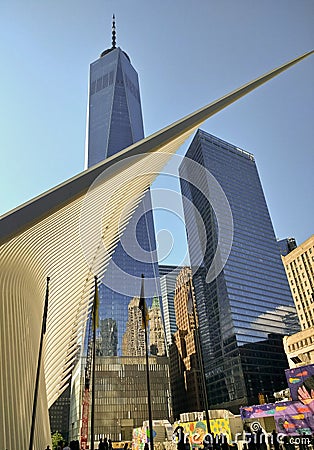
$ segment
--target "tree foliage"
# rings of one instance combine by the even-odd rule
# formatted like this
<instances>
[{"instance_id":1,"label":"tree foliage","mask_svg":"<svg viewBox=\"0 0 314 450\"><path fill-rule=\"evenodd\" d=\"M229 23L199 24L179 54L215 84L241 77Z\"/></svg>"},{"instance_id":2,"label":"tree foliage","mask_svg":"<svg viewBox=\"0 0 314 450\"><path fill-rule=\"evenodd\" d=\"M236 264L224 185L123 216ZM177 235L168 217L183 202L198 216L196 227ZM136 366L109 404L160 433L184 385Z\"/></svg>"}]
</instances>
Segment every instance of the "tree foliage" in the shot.
<instances>
[{"instance_id":1,"label":"tree foliage","mask_svg":"<svg viewBox=\"0 0 314 450\"><path fill-rule=\"evenodd\" d=\"M52 446L53 450L56 450L59 443L64 441L64 439L62 435L57 430L52 436Z\"/></svg>"}]
</instances>

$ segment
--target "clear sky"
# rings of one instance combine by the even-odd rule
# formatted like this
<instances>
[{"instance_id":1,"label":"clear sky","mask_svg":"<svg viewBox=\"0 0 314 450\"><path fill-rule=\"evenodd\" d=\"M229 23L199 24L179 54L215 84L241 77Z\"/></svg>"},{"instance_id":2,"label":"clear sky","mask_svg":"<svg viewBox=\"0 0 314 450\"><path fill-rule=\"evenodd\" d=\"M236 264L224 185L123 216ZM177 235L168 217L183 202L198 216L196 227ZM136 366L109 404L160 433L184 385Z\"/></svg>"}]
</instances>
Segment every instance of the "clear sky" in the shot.
<instances>
[{"instance_id":1,"label":"clear sky","mask_svg":"<svg viewBox=\"0 0 314 450\"><path fill-rule=\"evenodd\" d=\"M89 65L106 48L111 47L111 15L115 12L117 25L117 44L126 51L139 74L145 130L148 135L258 76L314 48L314 0L160 0L156 2L145 0L58 0L3 0L0 7L0 40L1 62L0 80L1 136L1 214L15 207L83 170L88 77ZM277 237L295 236L299 244L314 233L313 223L314 115L314 55L205 122L203 129L254 154ZM162 212L157 215L157 230L167 227L172 221L168 213ZM174 233L178 248L184 248L183 227L176 227ZM176 189L174 182L161 178L155 185ZM178 263L181 257L175 250L164 263Z\"/></svg>"}]
</instances>

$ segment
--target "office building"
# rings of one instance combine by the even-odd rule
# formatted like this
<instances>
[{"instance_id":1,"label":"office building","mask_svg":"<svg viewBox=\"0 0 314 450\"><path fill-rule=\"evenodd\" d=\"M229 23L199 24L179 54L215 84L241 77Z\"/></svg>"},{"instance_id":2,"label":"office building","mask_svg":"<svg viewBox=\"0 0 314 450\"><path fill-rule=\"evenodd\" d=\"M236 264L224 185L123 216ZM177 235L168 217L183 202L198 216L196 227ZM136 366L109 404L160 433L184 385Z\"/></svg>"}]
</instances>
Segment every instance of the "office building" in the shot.
<instances>
[{"instance_id":1,"label":"office building","mask_svg":"<svg viewBox=\"0 0 314 450\"><path fill-rule=\"evenodd\" d=\"M115 249L113 256L107 267L99 287L99 314L101 326L97 333L97 342L102 351L97 353L105 359L96 368L107 367L95 377L103 377L108 397L118 395L110 389L116 389L117 385L106 380L106 376L111 379L110 368L105 358L120 357L141 357L145 355L144 330L141 329L141 315L138 305L141 283L141 273L145 276L144 290L147 304L151 307L153 296L160 293L158 266L150 191L148 190L136 209ZM112 38L112 47L102 52L99 58L91 64L90 70L87 124L86 155L86 165L90 167L114 155L144 137L143 123L138 76L131 63L129 56L120 48L116 46L115 20L113 21ZM130 412L117 406L107 409L106 421L107 427L101 431L117 438L116 424L130 419ZM147 409L146 396L135 396L136 409L143 411L139 416L141 421L147 419ZM121 382L119 390L120 399L117 405L127 402L129 397L128 385ZM159 356L165 356L165 352L160 349L161 344L154 339L153 354ZM124 359L123 370L128 371L127 364L136 367L133 359ZM86 333L82 355L86 355L88 344L88 333ZM102 409L97 407L94 420L98 421L98 415L102 413ZM139 426L142 422L138 423L135 415L133 426ZM71 436L71 440L80 438L77 434ZM157 415L154 419L163 419L167 417ZM125 218L122 214L119 222L124 223ZM99 434L101 429L96 427L94 433ZM84 367L80 375L84 379ZM169 379L164 372L165 382ZM128 215L128 205L124 213ZM76 422L72 416L69 421ZM106 336L111 338L104 342Z\"/></svg>"},{"instance_id":2,"label":"office building","mask_svg":"<svg viewBox=\"0 0 314 450\"><path fill-rule=\"evenodd\" d=\"M145 356L145 331L142 327L142 313L139 307L139 298L137 297L131 300L128 306L128 319L126 325L126 330L123 337L122 348L122 352L124 356Z\"/></svg>"},{"instance_id":3,"label":"office building","mask_svg":"<svg viewBox=\"0 0 314 450\"><path fill-rule=\"evenodd\" d=\"M178 267L169 265L159 265L160 282L161 290L162 311L164 322L166 342L167 348L172 342L172 335L177 331L174 303L174 297L176 281L178 275L182 267Z\"/></svg>"},{"instance_id":4,"label":"office building","mask_svg":"<svg viewBox=\"0 0 314 450\"><path fill-rule=\"evenodd\" d=\"M165 356L166 354L165 336L159 300L158 296L153 298L152 306L149 311L149 343L150 351L151 355L160 356Z\"/></svg>"},{"instance_id":5,"label":"office building","mask_svg":"<svg viewBox=\"0 0 314 450\"><path fill-rule=\"evenodd\" d=\"M289 336L285 336L283 341L285 350L288 360L290 369L301 366L310 364L314 364L314 327L312 327L307 329L303 330Z\"/></svg>"},{"instance_id":6,"label":"office building","mask_svg":"<svg viewBox=\"0 0 314 450\"><path fill-rule=\"evenodd\" d=\"M192 365L191 357L196 354L196 343L194 331L198 326L197 316L195 309L195 299L194 290L192 282L192 273L190 268L184 266L181 270L177 278L174 301L176 318L176 322L178 330L175 334L175 340L178 344L179 353L184 361L187 370L191 369ZM180 339L176 339L180 332L184 332L184 338L181 346L179 343Z\"/></svg>"},{"instance_id":7,"label":"office building","mask_svg":"<svg viewBox=\"0 0 314 450\"><path fill-rule=\"evenodd\" d=\"M171 357L170 368L170 378L172 393L173 414L176 419L181 413L185 412L202 411L204 408L204 389L202 383L201 371L197 341L197 333L198 323L196 309L194 290L192 282L192 273L190 267L183 267L177 278L175 290L174 303L175 309L177 330L173 336L173 343L169 349Z\"/></svg>"},{"instance_id":8,"label":"office building","mask_svg":"<svg viewBox=\"0 0 314 450\"><path fill-rule=\"evenodd\" d=\"M117 356L117 347L118 343L117 330L117 326L116 321L110 318L100 320L100 327L99 334L97 340L98 345L96 349L97 351L97 356Z\"/></svg>"},{"instance_id":9,"label":"office building","mask_svg":"<svg viewBox=\"0 0 314 450\"><path fill-rule=\"evenodd\" d=\"M132 441L132 429L141 426L148 416L147 403L146 357L120 356L122 357L96 357L95 389L96 393L95 412L95 443L101 438L109 436L114 441ZM150 383L152 403L152 418L170 417L169 363L167 357L149 356L149 365L154 368L150 373ZM80 407L81 395L84 388L81 373L85 366L85 359L81 358L80 362L73 372L71 406L70 436L78 436L81 431L81 411Z\"/></svg>"},{"instance_id":10,"label":"office building","mask_svg":"<svg viewBox=\"0 0 314 450\"><path fill-rule=\"evenodd\" d=\"M60 396L50 408L49 411L50 424L51 434L58 432L62 435L65 440L68 440L69 434L69 419L70 397L70 385Z\"/></svg>"},{"instance_id":11,"label":"office building","mask_svg":"<svg viewBox=\"0 0 314 450\"><path fill-rule=\"evenodd\" d=\"M278 247L253 155L206 132L198 130L179 169L184 210L199 322L199 331L209 404L211 408L227 408L236 413L240 405L258 403L258 395L262 394L270 398L273 392L284 389L286 385L284 371L288 366L282 343L283 336L291 333L284 317L296 312L282 264ZM195 210L199 213L202 220L197 219Z\"/></svg>"},{"instance_id":12,"label":"office building","mask_svg":"<svg viewBox=\"0 0 314 450\"><path fill-rule=\"evenodd\" d=\"M99 58L90 65L90 70L87 125L87 134L85 154L86 165L90 167L128 147L132 144L144 138L143 121L142 116L138 76L131 63L129 56L120 48L116 46L116 40L115 21L113 19L112 40L112 47L102 52ZM159 295L160 289L155 237L150 192L148 191L136 210L115 250L112 260L107 268L99 289L100 301L100 319L107 318L116 321L118 340L118 354L121 355L122 337L124 333L128 312L129 300L139 295L141 274L145 274L145 296L149 298L148 303L151 304L151 300L155 294ZM120 220L125 219L121 216Z\"/></svg>"},{"instance_id":13,"label":"office building","mask_svg":"<svg viewBox=\"0 0 314 450\"><path fill-rule=\"evenodd\" d=\"M282 256L282 260L284 265L287 276L301 326L302 330L304 330L314 326L314 235L308 238L308 239L285 256Z\"/></svg>"},{"instance_id":14,"label":"office building","mask_svg":"<svg viewBox=\"0 0 314 450\"><path fill-rule=\"evenodd\" d=\"M282 239L278 240L277 240L281 256L285 256L297 247L297 244L295 238L291 237L290 237Z\"/></svg>"},{"instance_id":15,"label":"office building","mask_svg":"<svg viewBox=\"0 0 314 450\"><path fill-rule=\"evenodd\" d=\"M288 360L291 368L314 363L314 234L307 240L287 254L282 256L282 259L285 269L301 326L302 330L290 336L284 337L284 345Z\"/></svg>"}]
</instances>

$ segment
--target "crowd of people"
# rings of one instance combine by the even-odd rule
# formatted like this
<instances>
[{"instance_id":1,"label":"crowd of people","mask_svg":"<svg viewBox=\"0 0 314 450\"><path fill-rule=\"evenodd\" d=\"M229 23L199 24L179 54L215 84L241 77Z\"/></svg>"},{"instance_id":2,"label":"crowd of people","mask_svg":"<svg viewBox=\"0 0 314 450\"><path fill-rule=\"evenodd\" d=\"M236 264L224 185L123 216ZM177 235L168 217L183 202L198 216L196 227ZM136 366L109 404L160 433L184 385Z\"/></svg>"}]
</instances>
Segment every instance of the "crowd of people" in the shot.
<instances>
[{"instance_id":1,"label":"crowd of people","mask_svg":"<svg viewBox=\"0 0 314 450\"><path fill-rule=\"evenodd\" d=\"M112 442L110 438L108 439L105 437L104 439L100 438L99 444L98 446L98 450L112 450Z\"/></svg>"},{"instance_id":2,"label":"crowd of people","mask_svg":"<svg viewBox=\"0 0 314 450\"><path fill-rule=\"evenodd\" d=\"M279 436L275 430L270 434L264 432L261 428L257 431L253 432L248 428L245 432L245 438L243 446L243 450L314 450L314 434L311 436L305 434L298 436ZM230 444L226 435L222 434L216 436L212 433L207 433L203 442L203 450L239 450L236 442ZM180 426L174 431L177 438L177 450L193 450L193 445L189 442L189 437L184 434L183 427ZM80 450L79 440L69 442L59 442L56 450ZM98 450L113 450L112 441L106 438L100 438L98 446ZM131 450L126 442L122 450ZM149 446L146 442L143 450L149 450ZM49 444L45 450L51 450Z\"/></svg>"},{"instance_id":3,"label":"crowd of people","mask_svg":"<svg viewBox=\"0 0 314 450\"><path fill-rule=\"evenodd\" d=\"M265 433L262 428L253 433L249 428L244 430L244 433L241 440L241 449L246 450L314 450L314 433L312 436L303 434L298 436L278 435L274 429L272 433ZM212 433L208 433L204 436L202 450L238 450L237 442L228 443L228 436L223 434L215 435ZM175 430L174 436L176 437L177 445L177 450L193 450L193 443L190 442L189 436L185 435L182 425Z\"/></svg>"},{"instance_id":4,"label":"crowd of people","mask_svg":"<svg viewBox=\"0 0 314 450\"><path fill-rule=\"evenodd\" d=\"M280 435L274 430L270 434L264 432L261 428L255 433L250 431L246 432L246 442L244 450L266 450L270 449L275 450L310 450L310 448L314 449L314 435L305 435L307 434L297 435L293 436L280 434Z\"/></svg>"}]
</instances>

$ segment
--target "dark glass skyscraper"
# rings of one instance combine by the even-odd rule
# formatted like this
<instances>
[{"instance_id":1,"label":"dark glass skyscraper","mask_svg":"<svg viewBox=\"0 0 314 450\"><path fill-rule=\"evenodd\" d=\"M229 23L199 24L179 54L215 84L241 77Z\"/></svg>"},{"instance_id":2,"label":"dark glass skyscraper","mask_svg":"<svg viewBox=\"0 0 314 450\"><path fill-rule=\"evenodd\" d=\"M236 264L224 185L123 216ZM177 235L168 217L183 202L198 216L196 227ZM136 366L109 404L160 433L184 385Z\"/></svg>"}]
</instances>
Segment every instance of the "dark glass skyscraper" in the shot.
<instances>
[{"instance_id":1,"label":"dark glass skyscraper","mask_svg":"<svg viewBox=\"0 0 314 450\"><path fill-rule=\"evenodd\" d=\"M282 336L289 333L289 321L285 321L295 310L279 252L268 210L253 155L207 133L199 130L190 146L186 156L199 164L215 177L226 196L234 219L228 222L228 215L216 214L208 199L214 199L219 194L209 175L198 170L185 159L179 169L189 247L199 322L200 336L208 396L210 407L226 407L234 411L241 405L258 403L258 393L269 399L273 392L286 387L284 371L288 366L282 343ZM206 278L214 258L218 241L224 248L226 237L223 230L232 230L233 226L233 240L230 255L218 276L207 283ZM206 234L201 231L200 222L196 217L195 209L200 213ZM203 248L203 258L199 258Z\"/></svg>"},{"instance_id":2,"label":"dark glass skyscraper","mask_svg":"<svg viewBox=\"0 0 314 450\"><path fill-rule=\"evenodd\" d=\"M100 57L90 65L89 96L87 127L86 154L86 162L89 167L129 146L144 137L138 77L127 54L119 48L115 48L113 41L113 47L103 52ZM100 319L110 319L116 322L116 331L118 340L117 351L118 356L122 354L122 341L128 316L128 304L133 297L139 295L141 274L145 274L145 295L151 298L160 292L159 277L150 191L148 191L138 207L114 253L112 260L107 269L104 278L99 290L100 296Z\"/></svg>"},{"instance_id":3,"label":"dark glass skyscraper","mask_svg":"<svg viewBox=\"0 0 314 450\"><path fill-rule=\"evenodd\" d=\"M91 64L90 69L89 96L86 152L87 166L89 167L118 152L144 137L143 125L138 78L137 74L130 61L128 55L119 48L113 48L105 51L101 54L100 58Z\"/></svg>"},{"instance_id":4,"label":"dark glass skyscraper","mask_svg":"<svg viewBox=\"0 0 314 450\"><path fill-rule=\"evenodd\" d=\"M138 299L141 289L141 274L145 275L145 294L148 307L150 307L154 296L160 294L160 286L150 191L148 190L131 219L114 253L99 287L99 326L96 337L95 414L95 440L108 435L113 441L124 440L131 440L132 428L140 426L148 417L144 348L133 348L144 345L144 341L140 339L144 332L135 320L138 315L141 324L141 312L138 307ZM87 123L86 156L86 166L89 167L115 154L144 137L138 77L127 54L115 45L115 28L113 27L113 44L111 48L104 51L90 67L89 93ZM166 419L169 414L169 393L168 360L164 351L155 352L148 362L154 367L151 383L151 394L154 401L152 413L154 419ZM71 439L78 439L81 433L82 403L82 393L86 360L87 341L90 322L89 318L82 358L73 372L70 422L71 426ZM150 344L155 344L156 330L150 324L149 333ZM162 325L160 332L164 334Z\"/></svg>"}]
</instances>

